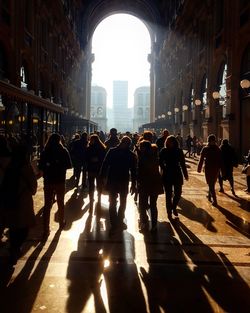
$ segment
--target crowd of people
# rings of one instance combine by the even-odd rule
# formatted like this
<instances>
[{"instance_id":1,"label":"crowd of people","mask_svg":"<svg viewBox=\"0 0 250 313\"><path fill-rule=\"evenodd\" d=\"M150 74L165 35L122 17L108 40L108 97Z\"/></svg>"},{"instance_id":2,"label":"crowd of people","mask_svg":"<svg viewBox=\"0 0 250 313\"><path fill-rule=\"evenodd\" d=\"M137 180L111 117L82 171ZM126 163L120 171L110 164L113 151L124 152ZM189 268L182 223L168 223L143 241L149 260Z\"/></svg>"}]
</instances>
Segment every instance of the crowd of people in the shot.
<instances>
[{"instance_id":1,"label":"crowd of people","mask_svg":"<svg viewBox=\"0 0 250 313\"><path fill-rule=\"evenodd\" d=\"M142 135L129 133L118 135L116 128L111 128L108 138L102 133L96 132L90 135L85 132L75 134L69 142L65 142L64 137L56 133L50 135L41 153L38 166L40 173L43 178L44 190L43 225L43 238L45 242L50 233L50 214L53 203L57 201L59 229L63 230L67 222L64 213L64 201L66 176L67 170L73 167L73 179L74 187L88 190L90 206L93 207L95 190L97 190L97 204L101 204L101 193L108 193L109 199L110 235L126 230L125 215L127 196L129 192L133 195L138 207L139 219L139 231L143 233L147 231L156 232L158 216L157 203L158 196L165 193L166 210L169 221L178 216L177 207L181 197L184 180L189 180L185 157L200 155L197 171L201 172L204 164L205 177L208 187L208 199L214 206L218 206L215 188L215 184L218 179L220 187L220 192L224 192L223 181L228 180L230 184L232 193L235 197L233 173L233 168L238 166L237 155L227 139L223 140L220 146L216 143L216 137L212 134L208 136L207 144L201 148L200 143L195 136L187 136L185 149L184 142L180 134L171 135L166 128L158 138L152 131L145 131ZM37 186L37 178L32 168L29 156L29 150L23 142L9 142L4 136L0 134L0 236L5 228L9 228L10 252L10 260L14 265L21 253L21 246L27 237L29 229L34 225L35 217L33 205L33 196L36 192ZM244 170L247 176L247 192L250 192L250 155L249 153Z\"/></svg>"}]
</instances>

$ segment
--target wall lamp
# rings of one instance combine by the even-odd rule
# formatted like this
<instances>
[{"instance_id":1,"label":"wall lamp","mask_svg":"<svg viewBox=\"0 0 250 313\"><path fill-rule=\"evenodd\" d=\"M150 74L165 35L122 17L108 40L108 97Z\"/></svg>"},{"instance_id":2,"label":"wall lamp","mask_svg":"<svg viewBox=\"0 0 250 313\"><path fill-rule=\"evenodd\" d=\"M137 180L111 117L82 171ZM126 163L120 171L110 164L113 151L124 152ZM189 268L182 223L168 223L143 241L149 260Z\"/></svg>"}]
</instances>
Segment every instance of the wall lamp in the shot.
<instances>
[{"instance_id":1,"label":"wall lamp","mask_svg":"<svg viewBox=\"0 0 250 313\"><path fill-rule=\"evenodd\" d=\"M175 107L174 110L175 113L178 113L179 112L179 108Z\"/></svg>"},{"instance_id":2,"label":"wall lamp","mask_svg":"<svg viewBox=\"0 0 250 313\"><path fill-rule=\"evenodd\" d=\"M194 102L196 106L200 106L202 102L201 101L200 99L196 99Z\"/></svg>"},{"instance_id":3,"label":"wall lamp","mask_svg":"<svg viewBox=\"0 0 250 313\"><path fill-rule=\"evenodd\" d=\"M250 87L250 81L248 79L244 79L240 81L240 85L243 90L244 90L245 96L249 97L250 95L250 90L248 90Z\"/></svg>"},{"instance_id":4,"label":"wall lamp","mask_svg":"<svg viewBox=\"0 0 250 313\"><path fill-rule=\"evenodd\" d=\"M240 81L240 85L242 89L248 89L250 86L250 81L248 79L244 79Z\"/></svg>"},{"instance_id":5,"label":"wall lamp","mask_svg":"<svg viewBox=\"0 0 250 313\"><path fill-rule=\"evenodd\" d=\"M224 97L222 96L221 95L218 91L214 91L212 94L213 99L215 100L219 100L220 105L223 105L221 106L225 105L226 100L230 98L227 96Z\"/></svg>"},{"instance_id":6,"label":"wall lamp","mask_svg":"<svg viewBox=\"0 0 250 313\"><path fill-rule=\"evenodd\" d=\"M183 105L182 108L183 111L187 111L188 110L188 106L187 105Z\"/></svg>"}]
</instances>

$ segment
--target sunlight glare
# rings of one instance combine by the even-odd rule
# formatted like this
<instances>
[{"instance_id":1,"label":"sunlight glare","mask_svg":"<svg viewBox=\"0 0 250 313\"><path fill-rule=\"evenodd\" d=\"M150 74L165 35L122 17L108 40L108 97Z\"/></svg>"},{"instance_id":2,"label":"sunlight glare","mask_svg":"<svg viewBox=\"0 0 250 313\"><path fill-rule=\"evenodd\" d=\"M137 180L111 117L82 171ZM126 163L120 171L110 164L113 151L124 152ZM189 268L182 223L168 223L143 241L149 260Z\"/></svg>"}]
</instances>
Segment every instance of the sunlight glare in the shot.
<instances>
[{"instance_id":1,"label":"sunlight glare","mask_svg":"<svg viewBox=\"0 0 250 313\"><path fill-rule=\"evenodd\" d=\"M129 87L129 106L133 106L133 95L136 88L143 86L149 86L150 65L147 60L148 54L150 53L151 45L150 34L144 23L134 16L126 14L115 14L105 19L99 24L94 33L92 43L92 49L95 56L95 60L92 66L92 85L97 85L105 88L108 94L107 99L107 104L110 108L112 105L112 82L115 80L127 80Z\"/></svg>"}]
</instances>

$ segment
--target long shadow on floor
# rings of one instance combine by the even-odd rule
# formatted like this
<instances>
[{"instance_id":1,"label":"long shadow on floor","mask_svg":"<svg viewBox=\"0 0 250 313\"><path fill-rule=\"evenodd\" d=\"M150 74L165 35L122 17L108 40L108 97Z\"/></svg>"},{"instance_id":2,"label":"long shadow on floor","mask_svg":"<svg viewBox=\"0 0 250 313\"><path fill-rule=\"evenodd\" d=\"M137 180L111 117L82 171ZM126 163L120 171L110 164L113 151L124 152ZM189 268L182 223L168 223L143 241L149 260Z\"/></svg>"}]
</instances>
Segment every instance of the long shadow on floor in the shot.
<instances>
[{"instance_id":1,"label":"long shadow on floor","mask_svg":"<svg viewBox=\"0 0 250 313\"><path fill-rule=\"evenodd\" d=\"M92 215L90 211L86 221L84 229L79 238L77 251L73 251L69 259L67 274L67 279L69 280L68 297L66 307L66 312L71 313L80 313L85 309L91 311L88 307L88 299L93 298L94 312L109 312L113 313L122 312L146 312L145 301L143 295L137 270L134 260L135 253L134 248L134 237L126 231L118 233L111 237L108 235L108 226L103 227L103 220L108 220L108 210L103 207L96 205Z\"/></svg>"},{"instance_id":2,"label":"long shadow on floor","mask_svg":"<svg viewBox=\"0 0 250 313\"><path fill-rule=\"evenodd\" d=\"M214 219L207 211L201 208L195 206L194 203L182 197L178 205L181 210L178 210L178 214L179 213L191 220L197 221L198 222L203 225L206 229L212 232L217 232L217 229L213 226Z\"/></svg>"},{"instance_id":3,"label":"long shadow on floor","mask_svg":"<svg viewBox=\"0 0 250 313\"><path fill-rule=\"evenodd\" d=\"M227 219L226 223L243 235L248 238L250 238L250 223L238 216L230 212L230 211L223 207L219 205L218 204L217 208Z\"/></svg>"},{"instance_id":4,"label":"long shadow on floor","mask_svg":"<svg viewBox=\"0 0 250 313\"><path fill-rule=\"evenodd\" d=\"M182 312L195 312L212 313L213 310L202 288L200 281L195 278L195 274L189 265L182 246L175 236L173 229L170 223L159 223L158 234L153 235L149 232L144 234L144 240L146 248L148 268L140 267L140 274L147 291L148 304L149 308L149 312L159 313L162 312L177 313ZM162 240L162 230L164 233L164 240Z\"/></svg>"},{"instance_id":5,"label":"long shadow on floor","mask_svg":"<svg viewBox=\"0 0 250 313\"><path fill-rule=\"evenodd\" d=\"M179 221L176 221L172 224L181 241L183 250L192 261L195 266L193 270L193 279L199 281L201 286L206 289L208 293L224 312L249 312L250 302L250 290L248 285L242 278L234 266L222 252L217 254L207 245L203 244L203 242L188 229L184 224ZM199 249L191 246L195 243L200 245Z\"/></svg>"},{"instance_id":6,"label":"long shadow on floor","mask_svg":"<svg viewBox=\"0 0 250 313\"><path fill-rule=\"evenodd\" d=\"M67 229L67 230L71 228L73 222L82 218L82 217L89 208L88 204L84 206L84 198L86 198L88 194L85 192L87 191L75 189L71 196L68 200L65 205L65 213L66 225L65 229Z\"/></svg>"},{"instance_id":7,"label":"long shadow on floor","mask_svg":"<svg viewBox=\"0 0 250 313\"><path fill-rule=\"evenodd\" d=\"M44 244L39 244L32 253L27 260L23 268L13 280L7 285L6 281L6 287L2 290L1 294L2 300L0 301L1 313L17 312L20 313L29 313L31 312L45 275L51 258L57 246L60 235L59 230L55 235L48 247L46 251L40 259L36 266L36 262L40 254L44 248Z\"/></svg>"},{"instance_id":8,"label":"long shadow on floor","mask_svg":"<svg viewBox=\"0 0 250 313\"><path fill-rule=\"evenodd\" d=\"M250 212L250 201L247 200L236 195L237 196L234 196L226 192L224 192L224 196L225 195L232 200L238 202L240 206L240 208L241 208L245 211Z\"/></svg>"}]
</instances>

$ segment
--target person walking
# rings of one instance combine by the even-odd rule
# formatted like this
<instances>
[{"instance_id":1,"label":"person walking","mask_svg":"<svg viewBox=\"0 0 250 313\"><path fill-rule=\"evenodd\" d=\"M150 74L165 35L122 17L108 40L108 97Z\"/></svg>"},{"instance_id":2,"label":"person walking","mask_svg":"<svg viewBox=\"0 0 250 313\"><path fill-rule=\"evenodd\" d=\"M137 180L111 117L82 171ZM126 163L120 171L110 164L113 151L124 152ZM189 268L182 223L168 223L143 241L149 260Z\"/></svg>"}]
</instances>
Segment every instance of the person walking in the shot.
<instances>
[{"instance_id":1,"label":"person walking","mask_svg":"<svg viewBox=\"0 0 250 313\"><path fill-rule=\"evenodd\" d=\"M33 197L37 190L37 180L29 159L29 151L24 143L20 143L12 150L10 161L5 169L2 185L0 189L0 202L4 215L5 227L9 228L10 256L10 263L14 266L21 255L21 248L28 235L30 228L35 225L35 217L33 205Z\"/></svg>"},{"instance_id":2,"label":"person walking","mask_svg":"<svg viewBox=\"0 0 250 313\"><path fill-rule=\"evenodd\" d=\"M39 165L39 168L42 172L43 177L44 181L44 202L45 200L43 211L43 226L44 230L43 236L46 240L50 232L50 212L53 204L54 194L56 197L58 209L59 229L62 230L65 226L66 223L64 217L64 203L65 189L66 173L67 169L72 168L71 159L68 151L61 143L61 137L58 133L54 133L50 135L50 136L41 154Z\"/></svg>"},{"instance_id":3,"label":"person walking","mask_svg":"<svg viewBox=\"0 0 250 313\"><path fill-rule=\"evenodd\" d=\"M168 129L164 129L162 132L161 136L156 140L156 144L158 148L158 151L162 151L161 150L164 146L165 141L166 139L169 135L169 131ZM153 138L153 135L152 136Z\"/></svg>"},{"instance_id":4,"label":"person walking","mask_svg":"<svg viewBox=\"0 0 250 313\"><path fill-rule=\"evenodd\" d=\"M177 207L182 194L183 176L188 180L188 174L185 162L185 158L182 149L179 148L177 139L172 135L167 137L164 148L160 151L159 160L160 165L162 172L162 178L165 191L166 201L166 207L169 220L173 219L172 218L172 212L176 217L178 216Z\"/></svg>"},{"instance_id":5,"label":"person walking","mask_svg":"<svg viewBox=\"0 0 250 313\"><path fill-rule=\"evenodd\" d=\"M186 158L188 154L189 159L191 157L192 147L192 145L193 141L191 136L189 134L186 139L186 143L187 153L186 151L185 156Z\"/></svg>"},{"instance_id":6,"label":"person walking","mask_svg":"<svg viewBox=\"0 0 250 313\"><path fill-rule=\"evenodd\" d=\"M101 197L101 183L99 175L100 169L103 161L106 154L106 147L100 139L98 135L96 134L92 134L89 139L89 143L86 152L87 174L88 172L89 193L90 205L93 206L94 198L95 184L95 180L98 194L98 202L100 205Z\"/></svg>"},{"instance_id":7,"label":"person walking","mask_svg":"<svg viewBox=\"0 0 250 313\"><path fill-rule=\"evenodd\" d=\"M216 138L214 134L210 134L207 140L208 142L206 146L204 146L201 152L200 159L198 165L197 171L200 173L202 169L204 161L205 163L205 177L209 188L207 197L210 202L212 202L212 205L217 206L217 199L215 189L215 184L219 175L219 172L221 168L222 160L221 151L216 142Z\"/></svg>"},{"instance_id":8,"label":"person walking","mask_svg":"<svg viewBox=\"0 0 250 313\"><path fill-rule=\"evenodd\" d=\"M139 231L142 232L148 230L149 222L147 211L149 207L151 218L151 231L153 232L157 231L157 221L158 217L157 202L158 195L164 193L163 188L161 177L159 171L159 165L158 150L156 145L147 140L143 140L139 143L139 147L137 151L138 158L137 179L137 189L139 196Z\"/></svg>"},{"instance_id":9,"label":"person walking","mask_svg":"<svg viewBox=\"0 0 250 313\"><path fill-rule=\"evenodd\" d=\"M123 230L127 229L127 225L124 223L124 219L125 213L127 196L129 189L129 180L131 175L131 186L130 190L131 194L134 194L136 187L136 171L137 161L135 153L130 150L131 140L128 136L123 136L118 146L110 149L107 153L104 160L100 171L100 175L103 182L106 180L106 189L109 195L109 207L110 221L111 227L110 232L111 236L115 231L119 230ZM117 210L117 199L118 195L120 204Z\"/></svg>"},{"instance_id":10,"label":"person walking","mask_svg":"<svg viewBox=\"0 0 250 313\"><path fill-rule=\"evenodd\" d=\"M234 167L238 167L238 161L236 153L234 149L229 143L228 139L224 139L221 144L220 148L222 155L222 165L221 170L219 174L219 178L220 192L224 192L223 184L223 180L224 181L228 180L230 184L232 194L235 195L234 185L233 170Z\"/></svg>"},{"instance_id":11,"label":"person walking","mask_svg":"<svg viewBox=\"0 0 250 313\"><path fill-rule=\"evenodd\" d=\"M111 127L109 136L108 138L104 143L107 148L107 152L110 148L118 146L120 142L120 141L117 135L117 130L116 128L112 128Z\"/></svg>"},{"instance_id":12,"label":"person walking","mask_svg":"<svg viewBox=\"0 0 250 313\"><path fill-rule=\"evenodd\" d=\"M80 136L79 134L74 141L72 141L70 148L70 152L71 158L73 165L74 171L73 176L74 174L74 186L77 188L79 184L81 174L82 172L82 188L86 188L86 152L88 141L88 136L87 132L83 132Z\"/></svg>"}]
</instances>

